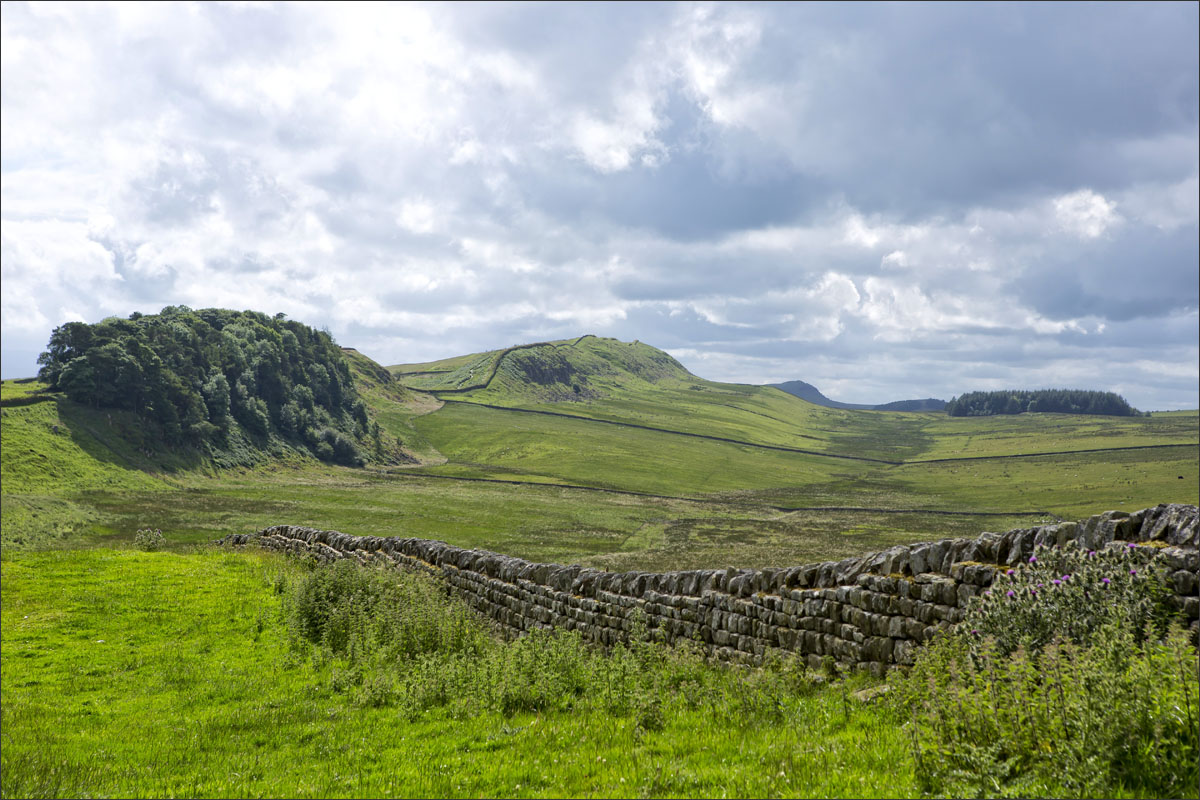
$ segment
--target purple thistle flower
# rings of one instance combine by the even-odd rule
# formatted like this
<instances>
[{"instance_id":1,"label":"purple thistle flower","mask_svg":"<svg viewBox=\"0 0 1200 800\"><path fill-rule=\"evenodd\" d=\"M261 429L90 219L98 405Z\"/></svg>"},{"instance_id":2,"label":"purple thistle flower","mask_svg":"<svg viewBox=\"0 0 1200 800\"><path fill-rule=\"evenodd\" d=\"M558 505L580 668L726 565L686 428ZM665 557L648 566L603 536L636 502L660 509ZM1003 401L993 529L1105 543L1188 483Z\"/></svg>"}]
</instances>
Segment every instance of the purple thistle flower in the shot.
<instances>
[{"instance_id":1,"label":"purple thistle flower","mask_svg":"<svg viewBox=\"0 0 1200 800\"><path fill-rule=\"evenodd\" d=\"M1104 577L1103 579L1102 577L1102 583L1106 586L1110 583L1110 579L1108 577Z\"/></svg>"},{"instance_id":2,"label":"purple thistle flower","mask_svg":"<svg viewBox=\"0 0 1200 800\"><path fill-rule=\"evenodd\" d=\"M1055 580L1052 580L1052 584L1058 586L1056 585L1061 585L1062 581L1057 579L1053 579Z\"/></svg>"},{"instance_id":3,"label":"purple thistle flower","mask_svg":"<svg viewBox=\"0 0 1200 800\"><path fill-rule=\"evenodd\" d=\"M1031 556L1028 563L1035 563L1038 561L1037 560L1036 556Z\"/></svg>"},{"instance_id":4,"label":"purple thistle flower","mask_svg":"<svg viewBox=\"0 0 1200 800\"><path fill-rule=\"evenodd\" d=\"M1008 569L1005 573L1006 576L1011 576L1013 575L1015 571L1011 569Z\"/></svg>"},{"instance_id":5,"label":"purple thistle flower","mask_svg":"<svg viewBox=\"0 0 1200 800\"><path fill-rule=\"evenodd\" d=\"M1061 579L1063 581L1069 580L1072 576L1069 574L1064 574Z\"/></svg>"},{"instance_id":6,"label":"purple thistle flower","mask_svg":"<svg viewBox=\"0 0 1200 800\"><path fill-rule=\"evenodd\" d=\"M1044 583L1039 582L1037 585L1038 588L1044 588Z\"/></svg>"},{"instance_id":7,"label":"purple thistle flower","mask_svg":"<svg viewBox=\"0 0 1200 800\"><path fill-rule=\"evenodd\" d=\"M1130 541L1127 545L1128 548L1132 549L1136 547L1136 543Z\"/></svg>"},{"instance_id":8,"label":"purple thistle flower","mask_svg":"<svg viewBox=\"0 0 1200 800\"><path fill-rule=\"evenodd\" d=\"M1138 570L1130 570L1130 573L1128 573L1132 576L1136 576L1138 574L1137 571Z\"/></svg>"},{"instance_id":9,"label":"purple thistle flower","mask_svg":"<svg viewBox=\"0 0 1200 800\"><path fill-rule=\"evenodd\" d=\"M1011 598L1015 596L1015 592L1012 590L1007 591L1007 596Z\"/></svg>"},{"instance_id":10,"label":"purple thistle flower","mask_svg":"<svg viewBox=\"0 0 1200 800\"><path fill-rule=\"evenodd\" d=\"M1096 555L1096 550L1092 550L1087 553L1088 557L1095 557Z\"/></svg>"}]
</instances>

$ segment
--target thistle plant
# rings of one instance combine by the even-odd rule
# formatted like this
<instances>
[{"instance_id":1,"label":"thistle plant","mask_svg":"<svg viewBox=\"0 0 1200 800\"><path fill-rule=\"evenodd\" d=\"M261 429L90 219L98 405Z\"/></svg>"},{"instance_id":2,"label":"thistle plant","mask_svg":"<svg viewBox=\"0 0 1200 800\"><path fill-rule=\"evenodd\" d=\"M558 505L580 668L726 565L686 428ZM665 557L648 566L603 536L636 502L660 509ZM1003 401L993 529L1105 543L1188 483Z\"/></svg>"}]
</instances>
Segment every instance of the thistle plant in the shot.
<instances>
[{"instance_id":1,"label":"thistle plant","mask_svg":"<svg viewBox=\"0 0 1200 800\"><path fill-rule=\"evenodd\" d=\"M1055 639L1080 645L1089 644L1098 630L1112 622L1128 629L1139 643L1152 633L1162 635L1168 616L1164 575L1153 565L1154 549L1127 543L1114 543L1100 550L1085 550L1073 542L1061 547L1038 547L1025 564L1001 574L967 611L962 627L976 640L991 639L1001 655L1011 653L1020 645L1037 652Z\"/></svg>"},{"instance_id":2,"label":"thistle plant","mask_svg":"<svg viewBox=\"0 0 1200 800\"><path fill-rule=\"evenodd\" d=\"M926 793L945 796L1168 797L1194 796L1199 760L1196 653L1183 626L1170 620L1163 576L1155 566L1153 547L1116 543L1095 552L1073 545L1037 548L1026 563L1001 575L968 610L961 626L922 649L910 674L899 681L897 696L912 715L911 729L917 777Z\"/></svg>"},{"instance_id":3,"label":"thistle plant","mask_svg":"<svg viewBox=\"0 0 1200 800\"><path fill-rule=\"evenodd\" d=\"M134 544L139 549L148 552L160 551L164 545L165 539L160 529L138 529L135 535Z\"/></svg>"}]
</instances>

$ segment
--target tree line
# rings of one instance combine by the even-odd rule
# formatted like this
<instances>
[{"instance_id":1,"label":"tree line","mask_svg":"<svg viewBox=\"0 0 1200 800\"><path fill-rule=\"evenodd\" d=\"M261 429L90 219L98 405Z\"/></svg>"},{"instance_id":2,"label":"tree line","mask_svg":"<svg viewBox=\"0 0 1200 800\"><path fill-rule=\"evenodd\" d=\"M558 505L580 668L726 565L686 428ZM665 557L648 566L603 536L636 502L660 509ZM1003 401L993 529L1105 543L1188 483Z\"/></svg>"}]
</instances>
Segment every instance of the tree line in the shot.
<instances>
[{"instance_id":1,"label":"tree line","mask_svg":"<svg viewBox=\"0 0 1200 800\"><path fill-rule=\"evenodd\" d=\"M949 401L946 406L946 412L951 416L982 416L1039 412L1125 416L1148 416L1149 412L1143 413L1130 406L1124 398L1114 393L1090 390L1073 390L1052 389L1048 390L1013 390L966 393Z\"/></svg>"},{"instance_id":2,"label":"tree line","mask_svg":"<svg viewBox=\"0 0 1200 800\"><path fill-rule=\"evenodd\" d=\"M98 408L128 409L157 424L167 443L200 445L219 450L246 436L261 443L275 438L306 449L321 460L359 466L365 461L359 445L367 439L369 422L366 405L358 396L344 355L328 333L278 315L272 317L259 312L167 306L157 315L132 314L128 319L111 317L95 324L72 321L54 329L46 351L39 356L39 377L74 401Z\"/></svg>"}]
</instances>

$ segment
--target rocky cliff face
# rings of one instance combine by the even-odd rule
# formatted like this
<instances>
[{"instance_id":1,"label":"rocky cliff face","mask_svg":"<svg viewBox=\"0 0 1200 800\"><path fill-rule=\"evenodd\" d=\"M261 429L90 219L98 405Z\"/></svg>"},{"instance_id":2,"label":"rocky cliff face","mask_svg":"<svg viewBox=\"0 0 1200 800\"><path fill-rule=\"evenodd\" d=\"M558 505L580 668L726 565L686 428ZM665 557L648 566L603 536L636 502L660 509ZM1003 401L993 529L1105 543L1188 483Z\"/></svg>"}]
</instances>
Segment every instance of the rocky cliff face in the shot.
<instances>
[{"instance_id":1,"label":"rocky cliff face","mask_svg":"<svg viewBox=\"0 0 1200 800\"><path fill-rule=\"evenodd\" d=\"M608 573L576 565L540 564L481 550L464 550L438 541L356 536L289 525L274 526L251 535L231 535L220 542L227 545L258 545L330 561L344 558L427 572L443 579L472 606L515 633L548 627L578 630L588 640L607 646L626 639L644 623L648 635L698 641L714 656L727 661L756 664L770 651L798 652L815 668L826 655L845 665L883 673L892 665L911 664L916 646L961 620L969 600L991 585L998 571L1025 561L1036 546L1076 542L1089 549L1132 544L1154 548L1169 577L1173 603L1190 626L1194 638L1200 630L1197 570L1200 565L1200 510L1196 506L1162 505L1132 513L1110 512L1081 521L900 546L859 558L774 569L695 570L666 573Z\"/></svg>"}]
</instances>

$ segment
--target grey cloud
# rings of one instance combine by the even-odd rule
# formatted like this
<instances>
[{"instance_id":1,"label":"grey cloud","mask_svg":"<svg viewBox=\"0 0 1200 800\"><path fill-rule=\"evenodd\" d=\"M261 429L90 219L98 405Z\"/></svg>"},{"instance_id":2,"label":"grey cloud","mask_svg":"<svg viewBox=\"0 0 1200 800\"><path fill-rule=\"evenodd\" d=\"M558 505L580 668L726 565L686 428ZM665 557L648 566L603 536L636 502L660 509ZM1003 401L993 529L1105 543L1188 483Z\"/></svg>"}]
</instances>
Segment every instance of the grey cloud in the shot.
<instances>
[{"instance_id":1,"label":"grey cloud","mask_svg":"<svg viewBox=\"0 0 1200 800\"><path fill-rule=\"evenodd\" d=\"M1024 302L1041 312L1058 319L1090 315L1117 321L1146 317L1158 319L1197 308L1200 301L1197 273L1200 256L1196 228L1183 228L1167 231L1138 227L1117 233L1112 240L1094 242L1077 250L1056 254L1042 263L1033 266L1013 282L1012 290Z\"/></svg>"},{"instance_id":2,"label":"grey cloud","mask_svg":"<svg viewBox=\"0 0 1200 800\"><path fill-rule=\"evenodd\" d=\"M1197 115L1196 8L1184 5L1083 7L1064 5L871 5L782 8L765 30L763 50L791 53L792 81L776 73L746 76L750 86L778 86L783 100L797 110L780 118L779 141L759 142L791 152L800 172L821 174L825 162L835 166L838 184L852 205L906 216L934 213L965 203L1011 204L1033 192L1061 192L1089 184L1105 189L1131 180L1145 164L1129 161L1127 142L1180 132L1194 143Z\"/></svg>"},{"instance_id":3,"label":"grey cloud","mask_svg":"<svg viewBox=\"0 0 1200 800\"><path fill-rule=\"evenodd\" d=\"M26 36L32 49L4 70L4 376L28 375L52 325L68 311L92 320L172 304L265 303L313 325L330 325L341 341L392 364L587 332L640 340L684 354L703 377L758 381L803 378L850 402L951 394L998 381L1051 380L1057 372L1099 381L1110 371L1134 377L1144 408L1196 403L1197 213L1188 188L1197 168L1197 9L1192 5L639 4L619 11L600 4L371 6L356 23L326 6L50 7L4 4L5 37ZM1091 240L1062 230L1051 213L1058 196L1084 189L1101 194L1120 218ZM827 273L855 283L859 307L811 293ZM408 37L392 13L429 15L435 45ZM580 144L580 119L599 140ZM868 280L883 294L870 310Z\"/></svg>"}]
</instances>

